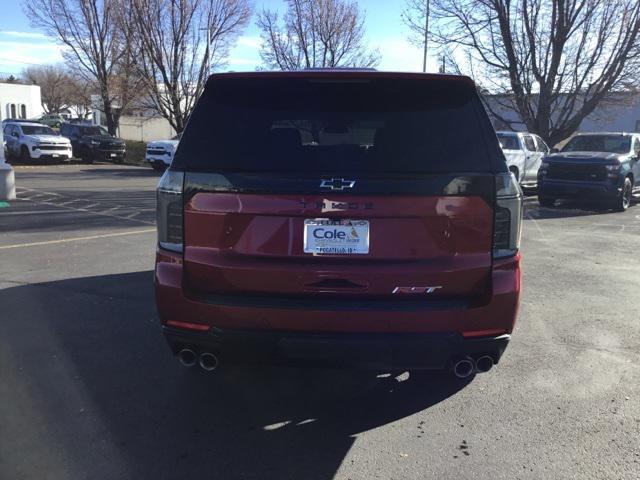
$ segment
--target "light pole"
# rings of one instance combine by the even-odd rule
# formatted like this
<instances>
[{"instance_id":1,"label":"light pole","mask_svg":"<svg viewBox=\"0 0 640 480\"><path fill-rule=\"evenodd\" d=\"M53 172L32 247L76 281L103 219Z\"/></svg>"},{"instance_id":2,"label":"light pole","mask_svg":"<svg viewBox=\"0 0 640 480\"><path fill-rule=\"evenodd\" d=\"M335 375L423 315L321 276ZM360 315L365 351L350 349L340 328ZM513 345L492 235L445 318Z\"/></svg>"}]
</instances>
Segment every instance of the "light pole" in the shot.
<instances>
[{"instance_id":1,"label":"light pole","mask_svg":"<svg viewBox=\"0 0 640 480\"><path fill-rule=\"evenodd\" d=\"M428 41L429 16L430 10L430 0L426 0L425 28L424 48L423 57L423 72L427 73L426 72L427 61Z\"/></svg>"}]
</instances>

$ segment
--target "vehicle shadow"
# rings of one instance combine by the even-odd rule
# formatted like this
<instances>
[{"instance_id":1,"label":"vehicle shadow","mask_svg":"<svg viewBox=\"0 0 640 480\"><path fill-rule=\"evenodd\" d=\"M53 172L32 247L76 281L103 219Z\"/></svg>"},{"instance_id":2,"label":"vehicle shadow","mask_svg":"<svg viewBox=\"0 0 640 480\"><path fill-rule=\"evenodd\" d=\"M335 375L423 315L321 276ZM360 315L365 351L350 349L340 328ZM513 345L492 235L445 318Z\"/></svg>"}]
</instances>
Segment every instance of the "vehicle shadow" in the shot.
<instances>
[{"instance_id":1,"label":"vehicle shadow","mask_svg":"<svg viewBox=\"0 0 640 480\"><path fill-rule=\"evenodd\" d=\"M107 176L109 175L121 177L159 177L163 174L147 166L137 165L124 165L119 167L115 166L112 168L104 168L103 165L106 166L113 164L101 163L94 163L102 168L81 170L81 172L85 174L91 174L97 176Z\"/></svg>"},{"instance_id":2,"label":"vehicle shadow","mask_svg":"<svg viewBox=\"0 0 640 480\"><path fill-rule=\"evenodd\" d=\"M359 433L413 415L449 398L470 383L444 374L405 374L380 378L373 372L221 366L213 375L182 367L170 354L157 326L152 290L152 272L142 272L82 278L0 289L0 303L7 314L0 324L0 358L3 362L3 406L7 413L3 436L16 440L2 447L5 467L0 467L0 478L14 478L1 470L22 471L26 476L47 470L50 478L116 478L333 479ZM418 421L402 435L409 437L430 436L429 425ZM398 456L391 441L385 454ZM28 454L20 448L29 445Z\"/></svg>"},{"instance_id":3,"label":"vehicle shadow","mask_svg":"<svg viewBox=\"0 0 640 480\"><path fill-rule=\"evenodd\" d=\"M536 200L525 202L524 209L524 220L542 220L575 217L594 216L610 214L614 212L610 208L594 203L569 200L557 201L555 206L550 208L541 206Z\"/></svg>"}]
</instances>

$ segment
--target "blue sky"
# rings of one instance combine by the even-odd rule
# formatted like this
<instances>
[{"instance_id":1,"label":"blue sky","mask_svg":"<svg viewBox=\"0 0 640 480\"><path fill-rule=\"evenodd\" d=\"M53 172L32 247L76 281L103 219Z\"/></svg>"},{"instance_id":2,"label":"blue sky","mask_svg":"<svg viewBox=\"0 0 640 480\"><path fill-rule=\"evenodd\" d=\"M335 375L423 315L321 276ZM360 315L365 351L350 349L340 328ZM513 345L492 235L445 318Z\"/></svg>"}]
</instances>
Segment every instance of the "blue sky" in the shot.
<instances>
[{"instance_id":1,"label":"blue sky","mask_svg":"<svg viewBox=\"0 0 640 480\"><path fill-rule=\"evenodd\" d=\"M21 2L13 0L0 0L0 76L20 72L31 64L41 64L56 63L62 60L60 46L31 27L29 20L23 11ZM401 21L400 14L404 4L404 0L361 0L357 3L366 15L366 33L368 45L380 49L382 59L379 69L386 70L419 71L422 66L422 50L407 42L408 30ZM253 70L261 64L259 53L260 35L255 23L254 17L231 53L226 70ZM283 9L283 0L254 0L254 12L259 11L263 8ZM437 71L437 61L434 55L429 59L428 70Z\"/></svg>"}]
</instances>

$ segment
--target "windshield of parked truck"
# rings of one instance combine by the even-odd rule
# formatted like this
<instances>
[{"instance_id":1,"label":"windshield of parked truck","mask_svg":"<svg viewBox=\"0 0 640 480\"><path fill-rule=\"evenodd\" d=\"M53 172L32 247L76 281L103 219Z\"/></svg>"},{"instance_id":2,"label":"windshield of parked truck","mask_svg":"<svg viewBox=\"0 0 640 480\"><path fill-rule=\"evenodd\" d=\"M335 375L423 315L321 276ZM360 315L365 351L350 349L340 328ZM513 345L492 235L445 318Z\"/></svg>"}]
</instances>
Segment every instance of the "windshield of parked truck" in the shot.
<instances>
[{"instance_id":1,"label":"windshield of parked truck","mask_svg":"<svg viewBox=\"0 0 640 480\"><path fill-rule=\"evenodd\" d=\"M175 168L204 169L223 171L265 171L391 173L484 172L490 169L488 132L492 131L473 85L464 81L375 78L342 79L276 78L255 77L248 79L220 79L210 83L191 117L173 164Z\"/></svg>"},{"instance_id":2,"label":"windshield of parked truck","mask_svg":"<svg viewBox=\"0 0 640 480\"><path fill-rule=\"evenodd\" d=\"M21 127L24 135L55 135L55 132L51 128L46 126L42 126L22 125Z\"/></svg>"},{"instance_id":3,"label":"windshield of parked truck","mask_svg":"<svg viewBox=\"0 0 640 480\"><path fill-rule=\"evenodd\" d=\"M572 138L563 148L561 152L592 152L625 153L629 153L630 149L630 137L619 135L580 135Z\"/></svg>"},{"instance_id":4,"label":"windshield of parked truck","mask_svg":"<svg viewBox=\"0 0 640 480\"><path fill-rule=\"evenodd\" d=\"M501 146L503 150L520 150L520 147L517 136L513 135L502 134L498 133L497 136Z\"/></svg>"},{"instance_id":5,"label":"windshield of parked truck","mask_svg":"<svg viewBox=\"0 0 640 480\"><path fill-rule=\"evenodd\" d=\"M102 127L98 126L86 126L84 127L80 127L81 135L86 136L91 136L95 135L104 136L110 136L107 130Z\"/></svg>"}]
</instances>

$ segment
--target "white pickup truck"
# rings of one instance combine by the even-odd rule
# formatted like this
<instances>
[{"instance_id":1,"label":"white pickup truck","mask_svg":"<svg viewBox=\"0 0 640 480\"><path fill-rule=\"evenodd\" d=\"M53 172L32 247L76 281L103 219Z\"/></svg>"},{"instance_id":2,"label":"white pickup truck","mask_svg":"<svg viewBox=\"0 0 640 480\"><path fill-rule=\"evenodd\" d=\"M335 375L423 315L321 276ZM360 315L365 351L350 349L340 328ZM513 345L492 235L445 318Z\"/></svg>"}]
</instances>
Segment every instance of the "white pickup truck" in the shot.
<instances>
[{"instance_id":1,"label":"white pickup truck","mask_svg":"<svg viewBox=\"0 0 640 480\"><path fill-rule=\"evenodd\" d=\"M172 161L180 140L182 134L178 134L169 140L163 140L148 143L146 149L146 159L155 171L163 171L168 168Z\"/></svg>"},{"instance_id":2,"label":"white pickup truck","mask_svg":"<svg viewBox=\"0 0 640 480\"><path fill-rule=\"evenodd\" d=\"M546 144L539 136L525 132L498 131L496 133L502 149L507 161L508 168L515 176L523 187L535 187L537 183L537 174L543 157L549 153L549 148Z\"/></svg>"}]
</instances>

